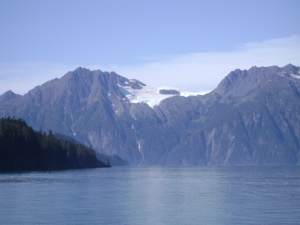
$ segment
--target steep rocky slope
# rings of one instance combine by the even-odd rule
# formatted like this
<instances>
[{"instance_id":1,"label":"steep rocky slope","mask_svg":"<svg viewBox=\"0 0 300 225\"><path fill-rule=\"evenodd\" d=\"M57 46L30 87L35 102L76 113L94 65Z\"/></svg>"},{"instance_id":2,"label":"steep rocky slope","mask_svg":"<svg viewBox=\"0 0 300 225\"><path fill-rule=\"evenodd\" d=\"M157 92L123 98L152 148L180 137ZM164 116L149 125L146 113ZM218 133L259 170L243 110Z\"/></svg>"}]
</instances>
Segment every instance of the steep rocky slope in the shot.
<instances>
[{"instance_id":1,"label":"steep rocky slope","mask_svg":"<svg viewBox=\"0 0 300 225\"><path fill-rule=\"evenodd\" d=\"M12 116L24 118L28 124L38 130L49 130L70 136L102 153L120 156L131 164L158 165L241 165L274 164L300 164L300 82L299 67L288 65L282 68L276 67L253 67L248 70L235 70L228 74L214 91L205 95L197 95L179 90L165 88L152 88L136 80L130 80L116 74L79 68L59 79L55 79L33 89L23 96L9 98L1 96L0 117Z\"/></svg>"}]
</instances>

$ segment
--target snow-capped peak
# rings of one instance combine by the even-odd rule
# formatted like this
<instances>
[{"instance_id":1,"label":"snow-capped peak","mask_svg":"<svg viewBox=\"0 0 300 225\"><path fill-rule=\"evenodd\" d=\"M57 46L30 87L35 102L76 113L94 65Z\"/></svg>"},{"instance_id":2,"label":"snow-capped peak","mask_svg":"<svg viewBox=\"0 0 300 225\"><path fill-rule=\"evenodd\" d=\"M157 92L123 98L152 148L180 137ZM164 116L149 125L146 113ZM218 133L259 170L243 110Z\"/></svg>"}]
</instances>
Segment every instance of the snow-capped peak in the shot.
<instances>
[{"instance_id":1,"label":"snow-capped peak","mask_svg":"<svg viewBox=\"0 0 300 225\"><path fill-rule=\"evenodd\" d=\"M190 96L203 95L207 93L208 93L208 91L202 92L197 92L178 90L173 88L167 87L158 87L144 86L140 89L134 89L129 86L120 86L119 84L119 88L121 91L127 98L131 103L144 103L148 104L148 105L153 108L156 104L157 105L163 100L170 97L177 96L182 96L186 97Z\"/></svg>"}]
</instances>

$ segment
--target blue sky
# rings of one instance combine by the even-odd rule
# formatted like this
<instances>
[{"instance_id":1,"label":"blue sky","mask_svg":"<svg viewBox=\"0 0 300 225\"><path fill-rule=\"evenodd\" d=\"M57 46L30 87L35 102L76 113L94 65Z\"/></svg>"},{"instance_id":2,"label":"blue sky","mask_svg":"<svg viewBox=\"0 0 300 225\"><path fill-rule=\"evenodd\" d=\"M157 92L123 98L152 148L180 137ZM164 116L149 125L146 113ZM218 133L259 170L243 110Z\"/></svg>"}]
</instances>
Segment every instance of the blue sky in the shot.
<instances>
[{"instance_id":1,"label":"blue sky","mask_svg":"<svg viewBox=\"0 0 300 225\"><path fill-rule=\"evenodd\" d=\"M149 85L160 85L178 87L184 89L201 91L206 90L211 90L234 68L248 69L252 66L267 66L276 65L281 66L291 63L300 66L300 21L299 17L300 1L296 0L218 0L203 1L199 0L153 0L149 1L143 0L81 0L0 0L0 94L10 89L17 93L24 94L35 86L53 78L62 76L67 72L80 66L107 71L112 71L129 78L136 78Z\"/></svg>"}]
</instances>

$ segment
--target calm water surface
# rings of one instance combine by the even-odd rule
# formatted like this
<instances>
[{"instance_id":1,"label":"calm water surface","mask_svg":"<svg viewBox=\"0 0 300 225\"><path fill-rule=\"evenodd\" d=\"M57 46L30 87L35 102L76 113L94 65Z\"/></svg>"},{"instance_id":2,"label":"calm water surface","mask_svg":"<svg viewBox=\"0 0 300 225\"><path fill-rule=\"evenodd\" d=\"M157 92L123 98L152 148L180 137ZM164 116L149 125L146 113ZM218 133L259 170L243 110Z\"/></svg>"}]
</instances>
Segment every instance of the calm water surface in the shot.
<instances>
[{"instance_id":1,"label":"calm water surface","mask_svg":"<svg viewBox=\"0 0 300 225\"><path fill-rule=\"evenodd\" d=\"M151 225L168 224L172 225L201 224L300 224L300 167L235 167L191 168L115 167L117 168L103 169L74 170L59 172L52 172L12 173L0 174L0 224L95 224L138 225L147 224Z\"/></svg>"}]
</instances>

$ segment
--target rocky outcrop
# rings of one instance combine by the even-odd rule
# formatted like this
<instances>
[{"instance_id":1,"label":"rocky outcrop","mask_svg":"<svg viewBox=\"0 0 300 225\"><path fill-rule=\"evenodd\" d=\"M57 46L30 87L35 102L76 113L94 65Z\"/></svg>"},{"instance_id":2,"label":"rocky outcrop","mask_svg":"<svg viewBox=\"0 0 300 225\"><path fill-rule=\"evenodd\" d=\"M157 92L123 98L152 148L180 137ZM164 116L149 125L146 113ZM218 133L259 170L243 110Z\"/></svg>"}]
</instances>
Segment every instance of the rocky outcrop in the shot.
<instances>
[{"instance_id":1,"label":"rocky outcrop","mask_svg":"<svg viewBox=\"0 0 300 225\"><path fill-rule=\"evenodd\" d=\"M179 91L172 89L170 89L166 90L168 89L163 89L159 90L160 95L161 94L170 95L178 95L181 93Z\"/></svg>"}]
</instances>

